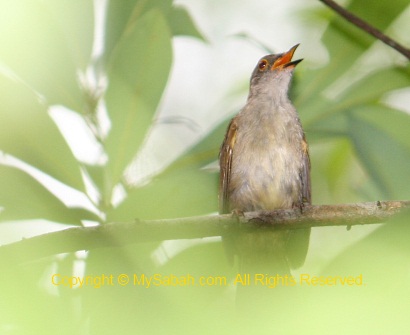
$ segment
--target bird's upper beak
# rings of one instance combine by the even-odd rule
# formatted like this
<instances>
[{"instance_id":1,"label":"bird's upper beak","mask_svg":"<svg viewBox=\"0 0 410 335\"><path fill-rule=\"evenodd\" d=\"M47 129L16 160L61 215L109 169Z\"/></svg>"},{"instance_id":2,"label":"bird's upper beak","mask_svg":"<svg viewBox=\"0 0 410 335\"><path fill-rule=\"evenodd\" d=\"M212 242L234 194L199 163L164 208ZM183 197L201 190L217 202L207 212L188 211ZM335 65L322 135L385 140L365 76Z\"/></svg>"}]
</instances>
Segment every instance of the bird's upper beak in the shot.
<instances>
[{"instance_id":1,"label":"bird's upper beak","mask_svg":"<svg viewBox=\"0 0 410 335\"><path fill-rule=\"evenodd\" d=\"M300 44L297 44L294 46L288 51L282 54L274 63L271 68L271 70L277 69L278 68L295 67L298 63L302 61L304 59L294 60L296 61L291 61L294 53L297 48Z\"/></svg>"}]
</instances>

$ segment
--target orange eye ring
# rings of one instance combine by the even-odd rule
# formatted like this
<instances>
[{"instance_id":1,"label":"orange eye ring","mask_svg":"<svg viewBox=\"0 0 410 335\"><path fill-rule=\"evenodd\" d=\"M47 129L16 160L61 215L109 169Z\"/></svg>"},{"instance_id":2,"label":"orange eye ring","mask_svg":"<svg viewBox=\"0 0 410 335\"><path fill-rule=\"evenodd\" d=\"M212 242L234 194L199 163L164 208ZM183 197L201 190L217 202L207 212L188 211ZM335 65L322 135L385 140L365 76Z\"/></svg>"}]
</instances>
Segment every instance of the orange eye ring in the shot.
<instances>
[{"instance_id":1,"label":"orange eye ring","mask_svg":"<svg viewBox=\"0 0 410 335\"><path fill-rule=\"evenodd\" d=\"M267 68L268 64L268 61L265 59L264 59L260 61L258 66L259 70L263 71Z\"/></svg>"}]
</instances>

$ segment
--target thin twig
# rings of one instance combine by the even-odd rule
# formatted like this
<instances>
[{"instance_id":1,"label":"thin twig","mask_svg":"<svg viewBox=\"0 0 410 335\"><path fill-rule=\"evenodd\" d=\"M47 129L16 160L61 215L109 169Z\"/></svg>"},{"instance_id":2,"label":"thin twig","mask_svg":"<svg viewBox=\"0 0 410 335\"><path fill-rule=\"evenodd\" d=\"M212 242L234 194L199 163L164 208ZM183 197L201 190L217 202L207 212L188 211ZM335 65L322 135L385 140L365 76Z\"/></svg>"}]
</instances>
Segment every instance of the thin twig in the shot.
<instances>
[{"instance_id":1,"label":"thin twig","mask_svg":"<svg viewBox=\"0 0 410 335\"><path fill-rule=\"evenodd\" d=\"M347 20L368 33L396 50L410 60L410 50L397 42L363 20L350 12L344 8L340 6L332 0L319 0L331 8Z\"/></svg>"},{"instance_id":2,"label":"thin twig","mask_svg":"<svg viewBox=\"0 0 410 335\"><path fill-rule=\"evenodd\" d=\"M12 265L62 253L73 252L81 250L89 250L107 247L120 247L137 243L167 240L201 238L226 235L240 229L248 231L254 229L269 229L269 227L277 229L295 229L313 227L336 226L350 226L385 222L391 217L402 210L410 207L410 201L380 201L366 203L312 206L303 207L302 214L299 209L281 210L266 212L250 212L238 217L233 215L218 215L172 219L113 223L92 227L78 227L50 233L34 237L0 247L0 264L8 263Z\"/></svg>"}]
</instances>

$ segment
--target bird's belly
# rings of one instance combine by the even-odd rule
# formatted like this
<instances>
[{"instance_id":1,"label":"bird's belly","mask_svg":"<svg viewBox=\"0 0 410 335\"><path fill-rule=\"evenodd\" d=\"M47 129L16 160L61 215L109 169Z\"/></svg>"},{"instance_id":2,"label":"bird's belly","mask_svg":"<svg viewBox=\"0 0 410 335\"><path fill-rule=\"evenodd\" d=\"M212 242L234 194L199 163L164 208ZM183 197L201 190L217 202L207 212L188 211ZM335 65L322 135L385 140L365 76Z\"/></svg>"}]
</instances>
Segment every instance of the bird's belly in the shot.
<instances>
[{"instance_id":1,"label":"bird's belly","mask_svg":"<svg viewBox=\"0 0 410 335\"><path fill-rule=\"evenodd\" d=\"M231 211L235 209L245 211L268 210L283 208L290 208L300 200L301 190L300 168L302 164L300 154L286 145L268 149L262 147L251 150L247 150L247 155L241 155L241 157L233 157L229 194L229 201Z\"/></svg>"}]
</instances>

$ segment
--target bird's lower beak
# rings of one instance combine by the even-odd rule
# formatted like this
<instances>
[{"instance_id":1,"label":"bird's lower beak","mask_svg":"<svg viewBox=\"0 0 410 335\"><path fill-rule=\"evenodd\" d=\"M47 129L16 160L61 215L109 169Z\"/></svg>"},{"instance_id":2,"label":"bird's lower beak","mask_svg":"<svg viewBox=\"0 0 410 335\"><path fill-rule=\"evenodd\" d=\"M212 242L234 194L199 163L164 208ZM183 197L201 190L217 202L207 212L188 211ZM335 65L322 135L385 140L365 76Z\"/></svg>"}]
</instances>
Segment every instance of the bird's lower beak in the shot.
<instances>
[{"instance_id":1,"label":"bird's lower beak","mask_svg":"<svg viewBox=\"0 0 410 335\"><path fill-rule=\"evenodd\" d=\"M289 51L286 52L280 57L275 61L271 68L271 70L278 69L276 68L294 67L300 62L304 59L294 60L296 61L291 61L294 53L297 48L299 44L294 45Z\"/></svg>"}]
</instances>

